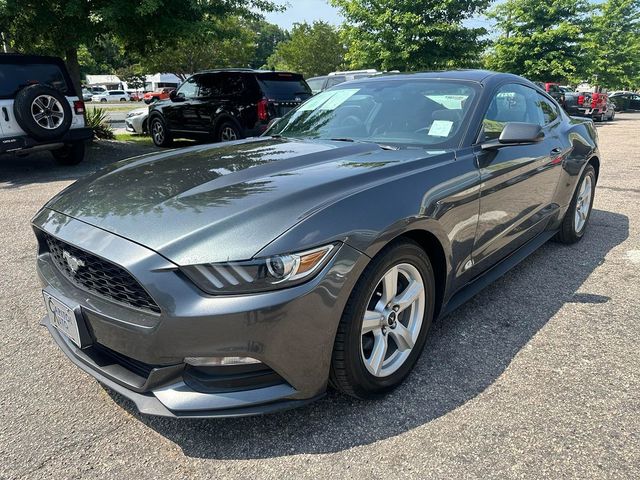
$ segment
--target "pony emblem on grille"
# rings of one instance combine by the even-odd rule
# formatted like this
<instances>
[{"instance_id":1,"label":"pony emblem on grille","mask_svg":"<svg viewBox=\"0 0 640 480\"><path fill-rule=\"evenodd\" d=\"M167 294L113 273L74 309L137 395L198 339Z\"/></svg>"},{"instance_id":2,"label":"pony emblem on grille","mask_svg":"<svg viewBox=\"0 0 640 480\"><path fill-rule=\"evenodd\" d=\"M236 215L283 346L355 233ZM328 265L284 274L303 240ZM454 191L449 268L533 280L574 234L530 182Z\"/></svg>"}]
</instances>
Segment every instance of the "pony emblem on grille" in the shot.
<instances>
[{"instance_id":1,"label":"pony emblem on grille","mask_svg":"<svg viewBox=\"0 0 640 480\"><path fill-rule=\"evenodd\" d=\"M63 257L72 273L75 274L78 270L80 268L85 266L85 262L77 258L64 249L63 251Z\"/></svg>"}]
</instances>

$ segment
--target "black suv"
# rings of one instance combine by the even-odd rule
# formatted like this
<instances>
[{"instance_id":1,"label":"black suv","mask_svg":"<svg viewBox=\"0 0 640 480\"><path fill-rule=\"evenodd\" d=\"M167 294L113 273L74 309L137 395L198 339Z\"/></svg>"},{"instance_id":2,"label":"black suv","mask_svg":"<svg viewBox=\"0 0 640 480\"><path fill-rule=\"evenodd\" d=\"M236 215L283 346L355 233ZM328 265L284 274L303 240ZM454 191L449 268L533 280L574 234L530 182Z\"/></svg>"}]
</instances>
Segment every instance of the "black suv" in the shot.
<instances>
[{"instance_id":1,"label":"black suv","mask_svg":"<svg viewBox=\"0 0 640 480\"><path fill-rule=\"evenodd\" d=\"M297 106L312 95L309 87L301 75L289 72L278 72L245 69L215 70L199 72L190 77L176 90L172 92L169 100L159 102L149 108L149 130L156 145L164 147L169 146L175 137L228 141L263 134L271 120L278 118Z\"/></svg>"},{"instance_id":2,"label":"black suv","mask_svg":"<svg viewBox=\"0 0 640 480\"><path fill-rule=\"evenodd\" d=\"M11 54L0 54L0 153L17 153L22 154L38 150L51 150L58 163L67 165L79 163L84 158L85 142L93 137L93 131L85 126L84 103L75 90L63 61L57 57Z\"/></svg>"}]
</instances>

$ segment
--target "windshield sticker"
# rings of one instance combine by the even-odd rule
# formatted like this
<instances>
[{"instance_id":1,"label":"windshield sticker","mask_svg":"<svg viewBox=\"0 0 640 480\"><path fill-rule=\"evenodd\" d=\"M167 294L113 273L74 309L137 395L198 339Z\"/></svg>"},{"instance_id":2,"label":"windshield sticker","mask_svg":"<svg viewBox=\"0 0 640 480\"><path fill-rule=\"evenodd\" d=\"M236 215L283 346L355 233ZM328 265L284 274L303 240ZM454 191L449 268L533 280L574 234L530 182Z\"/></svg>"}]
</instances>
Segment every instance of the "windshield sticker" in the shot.
<instances>
[{"instance_id":1,"label":"windshield sticker","mask_svg":"<svg viewBox=\"0 0 640 480\"><path fill-rule=\"evenodd\" d=\"M431 136L441 137L445 137L449 136L451 129L453 125L453 122L445 120L434 120L429 130L428 135Z\"/></svg>"}]
</instances>

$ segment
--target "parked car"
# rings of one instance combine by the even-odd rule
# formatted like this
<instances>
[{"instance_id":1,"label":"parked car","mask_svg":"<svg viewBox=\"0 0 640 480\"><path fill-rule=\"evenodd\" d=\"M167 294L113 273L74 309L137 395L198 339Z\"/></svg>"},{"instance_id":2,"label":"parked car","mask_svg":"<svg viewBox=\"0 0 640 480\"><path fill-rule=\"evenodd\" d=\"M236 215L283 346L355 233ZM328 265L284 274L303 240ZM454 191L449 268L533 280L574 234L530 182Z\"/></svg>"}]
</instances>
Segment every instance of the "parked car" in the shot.
<instances>
[{"instance_id":1,"label":"parked car","mask_svg":"<svg viewBox=\"0 0 640 480\"><path fill-rule=\"evenodd\" d=\"M546 91L549 95L553 97L562 107L565 101L565 92L558 83L552 82L536 82L536 84Z\"/></svg>"},{"instance_id":2,"label":"parked car","mask_svg":"<svg viewBox=\"0 0 640 480\"><path fill-rule=\"evenodd\" d=\"M596 121L603 121L606 115L608 98L607 94L603 92L589 92L583 91L581 92L568 92L564 93L564 97L565 101L563 106L569 115L578 116L584 116L589 117Z\"/></svg>"},{"instance_id":3,"label":"parked car","mask_svg":"<svg viewBox=\"0 0 640 480\"><path fill-rule=\"evenodd\" d=\"M88 89L84 88L82 89L82 93L83 101L86 102L91 101L93 96L93 92L92 92Z\"/></svg>"},{"instance_id":4,"label":"parked car","mask_svg":"<svg viewBox=\"0 0 640 480\"><path fill-rule=\"evenodd\" d=\"M112 102L117 101L124 102L129 101L130 98L128 93L122 90L112 90L101 93L92 95L92 102Z\"/></svg>"},{"instance_id":5,"label":"parked car","mask_svg":"<svg viewBox=\"0 0 640 480\"><path fill-rule=\"evenodd\" d=\"M1 54L0 62L0 154L11 153L25 154L33 151L50 150L58 163L65 165L77 164L84 159L85 141L93 137L92 129L86 127L84 114L85 108L84 103L78 96L63 61L57 57L10 54Z\"/></svg>"},{"instance_id":6,"label":"parked car","mask_svg":"<svg viewBox=\"0 0 640 480\"><path fill-rule=\"evenodd\" d=\"M620 93L611 95L610 98L611 102L615 105L617 111L634 110L640 110L640 94L631 93L627 92L628 93Z\"/></svg>"},{"instance_id":7,"label":"parked car","mask_svg":"<svg viewBox=\"0 0 640 480\"><path fill-rule=\"evenodd\" d=\"M148 119L149 107L143 107L132 110L127 114L125 120L125 129L130 132L138 134L148 134Z\"/></svg>"},{"instance_id":8,"label":"parked car","mask_svg":"<svg viewBox=\"0 0 640 480\"><path fill-rule=\"evenodd\" d=\"M161 100L169 99L171 92L175 90L175 88L171 88L167 87L157 91L149 92L144 93L143 98L144 102L148 104Z\"/></svg>"},{"instance_id":9,"label":"parked car","mask_svg":"<svg viewBox=\"0 0 640 480\"><path fill-rule=\"evenodd\" d=\"M37 264L48 315L42 322L61 349L76 365L135 404L142 413L183 418L258 414L302 405L323 395L328 385L357 398L376 398L398 386L413 369L425 344L432 320L446 315L552 238L567 244L581 241L588 226L600 165L594 122L569 118L551 96L520 76L482 71L454 71L362 79L324 91L274 124L264 136L233 143L191 147L120 161L76 183L45 205L32 222L39 246ZM264 83L268 92L288 92L304 85L299 75L280 81L277 73L238 72L243 80ZM178 94L197 87L212 88L213 77L197 77ZM578 249L570 249L567 256L584 254ZM264 82L276 81L275 91Z\"/></svg>"},{"instance_id":10,"label":"parked car","mask_svg":"<svg viewBox=\"0 0 640 480\"><path fill-rule=\"evenodd\" d=\"M133 90L127 90L127 92L129 96L130 101L141 101L143 98L143 93Z\"/></svg>"},{"instance_id":11,"label":"parked car","mask_svg":"<svg viewBox=\"0 0 640 480\"><path fill-rule=\"evenodd\" d=\"M612 121L615 117L615 104L610 100L612 99L608 99L607 104L606 110L604 116L604 120Z\"/></svg>"},{"instance_id":12,"label":"parked car","mask_svg":"<svg viewBox=\"0 0 640 480\"><path fill-rule=\"evenodd\" d=\"M276 72L246 69L234 69L232 70L213 70L197 73L186 80L176 91L171 93L170 101L157 103L151 106L149 112L149 127L154 143L158 146L170 146L174 137L181 137L219 141L235 140L263 133L271 120L282 116L311 96L311 91L300 74L288 72Z\"/></svg>"},{"instance_id":13,"label":"parked car","mask_svg":"<svg viewBox=\"0 0 640 480\"><path fill-rule=\"evenodd\" d=\"M325 76L313 77L306 80L314 95L330 88L333 86L352 80L368 77L382 73L374 69L367 69L365 70L332 72Z\"/></svg>"}]
</instances>

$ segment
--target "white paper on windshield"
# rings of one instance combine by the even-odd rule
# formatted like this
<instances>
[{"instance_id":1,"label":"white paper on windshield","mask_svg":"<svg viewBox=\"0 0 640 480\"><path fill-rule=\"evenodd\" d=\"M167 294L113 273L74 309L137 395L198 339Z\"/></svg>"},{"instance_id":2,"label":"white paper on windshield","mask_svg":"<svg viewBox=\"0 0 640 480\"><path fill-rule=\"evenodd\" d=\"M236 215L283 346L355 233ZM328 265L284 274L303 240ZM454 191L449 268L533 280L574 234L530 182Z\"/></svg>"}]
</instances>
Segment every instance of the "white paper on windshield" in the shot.
<instances>
[{"instance_id":1,"label":"white paper on windshield","mask_svg":"<svg viewBox=\"0 0 640 480\"><path fill-rule=\"evenodd\" d=\"M441 137L445 137L449 136L451 129L453 125L453 122L446 120L434 120L429 130L428 135L431 136Z\"/></svg>"}]
</instances>

